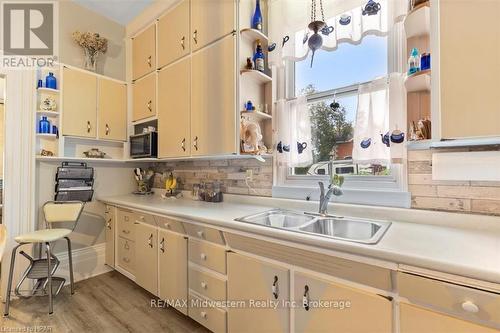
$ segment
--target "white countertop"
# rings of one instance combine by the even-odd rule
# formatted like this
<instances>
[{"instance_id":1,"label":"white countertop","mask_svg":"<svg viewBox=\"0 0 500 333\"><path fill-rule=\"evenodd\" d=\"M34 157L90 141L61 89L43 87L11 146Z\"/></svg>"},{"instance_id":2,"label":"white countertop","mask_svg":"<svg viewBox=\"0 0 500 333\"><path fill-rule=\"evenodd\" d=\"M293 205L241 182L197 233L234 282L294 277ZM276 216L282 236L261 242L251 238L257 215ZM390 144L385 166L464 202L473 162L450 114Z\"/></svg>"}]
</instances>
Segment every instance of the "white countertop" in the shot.
<instances>
[{"instance_id":1,"label":"white countertop","mask_svg":"<svg viewBox=\"0 0 500 333\"><path fill-rule=\"evenodd\" d=\"M121 196L99 198L100 201L116 205L213 225L226 229L236 230L314 247L323 250L330 250L366 258L373 258L396 264L403 264L433 270L488 282L500 284L500 233L496 221L500 227L500 218L414 210L347 205L338 205L332 206L336 211L348 216L382 218L393 223L378 244L370 245L344 241L235 221L233 219L268 210L272 207L311 211L310 207L316 207L316 203L282 199L252 198L226 195L224 203L209 203L184 199L163 199L159 196L138 196L130 194ZM463 228L460 220L454 225L446 224L444 220L456 221L460 219L477 223L477 228ZM427 224L406 222L400 222L407 220L413 221L418 217L425 219ZM485 227L485 223L495 227Z\"/></svg>"}]
</instances>

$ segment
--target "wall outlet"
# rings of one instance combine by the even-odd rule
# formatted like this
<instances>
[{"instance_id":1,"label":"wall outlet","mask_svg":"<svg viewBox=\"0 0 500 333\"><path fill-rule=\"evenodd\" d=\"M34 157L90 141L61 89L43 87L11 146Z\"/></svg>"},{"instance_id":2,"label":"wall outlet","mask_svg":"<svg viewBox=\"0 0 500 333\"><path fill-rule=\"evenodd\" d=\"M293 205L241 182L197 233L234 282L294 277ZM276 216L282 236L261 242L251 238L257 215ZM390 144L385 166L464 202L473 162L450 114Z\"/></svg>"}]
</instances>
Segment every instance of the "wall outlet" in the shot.
<instances>
[{"instance_id":1,"label":"wall outlet","mask_svg":"<svg viewBox=\"0 0 500 333\"><path fill-rule=\"evenodd\" d=\"M246 172L246 179L249 181L253 181L253 170L251 169L247 169Z\"/></svg>"}]
</instances>

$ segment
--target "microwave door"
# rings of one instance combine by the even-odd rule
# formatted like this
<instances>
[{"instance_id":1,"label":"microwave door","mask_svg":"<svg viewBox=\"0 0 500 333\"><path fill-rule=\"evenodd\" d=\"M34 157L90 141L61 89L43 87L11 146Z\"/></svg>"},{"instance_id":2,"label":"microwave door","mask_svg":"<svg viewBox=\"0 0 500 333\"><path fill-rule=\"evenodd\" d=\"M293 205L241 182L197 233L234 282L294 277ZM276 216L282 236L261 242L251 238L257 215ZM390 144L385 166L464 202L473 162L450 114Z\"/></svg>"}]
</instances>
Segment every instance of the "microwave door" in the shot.
<instances>
[{"instance_id":1,"label":"microwave door","mask_svg":"<svg viewBox=\"0 0 500 333\"><path fill-rule=\"evenodd\" d=\"M150 136L148 135L141 135L131 138L131 156L138 157L149 157L150 155Z\"/></svg>"}]
</instances>

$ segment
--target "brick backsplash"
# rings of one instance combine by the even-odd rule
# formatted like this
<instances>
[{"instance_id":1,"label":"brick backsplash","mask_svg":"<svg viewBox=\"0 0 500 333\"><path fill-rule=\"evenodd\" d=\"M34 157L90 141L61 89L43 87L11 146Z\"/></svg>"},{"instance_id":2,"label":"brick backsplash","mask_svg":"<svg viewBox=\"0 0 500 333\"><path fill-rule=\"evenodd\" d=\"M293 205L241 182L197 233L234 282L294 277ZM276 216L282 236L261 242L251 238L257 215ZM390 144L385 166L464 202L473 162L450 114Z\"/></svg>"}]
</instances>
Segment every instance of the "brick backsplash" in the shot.
<instances>
[{"instance_id":1,"label":"brick backsplash","mask_svg":"<svg viewBox=\"0 0 500 333\"><path fill-rule=\"evenodd\" d=\"M272 183L273 177L272 162L272 158L266 158L264 163L250 157L245 159L210 160L184 161L154 163L153 166L155 173L154 188L164 188L163 173L168 173L172 172L179 182L179 189L184 190L192 190L193 185L202 182L207 182L220 181L222 185L222 189L223 193L252 195L259 196L266 196L270 197L272 194ZM248 188L245 182L246 172L247 169L251 169L253 173L253 182L249 182L251 189Z\"/></svg>"},{"instance_id":2,"label":"brick backsplash","mask_svg":"<svg viewBox=\"0 0 500 333\"><path fill-rule=\"evenodd\" d=\"M423 209L427 209L496 215L500 215L500 182L458 181L438 181L432 180L432 153L453 152L462 152L484 150L492 150L499 151L500 147L485 147L481 148L461 148L431 151L429 150L408 151L408 184L412 197L412 208Z\"/></svg>"}]
</instances>

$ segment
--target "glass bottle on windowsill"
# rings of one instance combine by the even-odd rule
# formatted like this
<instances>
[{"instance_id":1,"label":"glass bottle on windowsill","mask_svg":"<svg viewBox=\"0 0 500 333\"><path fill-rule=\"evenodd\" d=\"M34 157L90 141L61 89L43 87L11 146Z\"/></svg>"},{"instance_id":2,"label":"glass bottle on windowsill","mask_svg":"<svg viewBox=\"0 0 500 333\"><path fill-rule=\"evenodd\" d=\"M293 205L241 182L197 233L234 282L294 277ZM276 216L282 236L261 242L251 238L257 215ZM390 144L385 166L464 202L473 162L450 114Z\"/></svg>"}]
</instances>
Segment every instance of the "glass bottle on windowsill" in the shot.
<instances>
[{"instance_id":1,"label":"glass bottle on windowsill","mask_svg":"<svg viewBox=\"0 0 500 333\"><path fill-rule=\"evenodd\" d=\"M260 6L260 0L256 0L256 6L254 14L252 18L252 28L257 30L261 31L263 30L262 25L262 20L263 22Z\"/></svg>"},{"instance_id":2,"label":"glass bottle on windowsill","mask_svg":"<svg viewBox=\"0 0 500 333\"><path fill-rule=\"evenodd\" d=\"M262 46L260 40L257 40L257 44L256 51L253 58L255 69L261 72L264 72L265 68L264 63L264 54L262 50Z\"/></svg>"}]
</instances>

